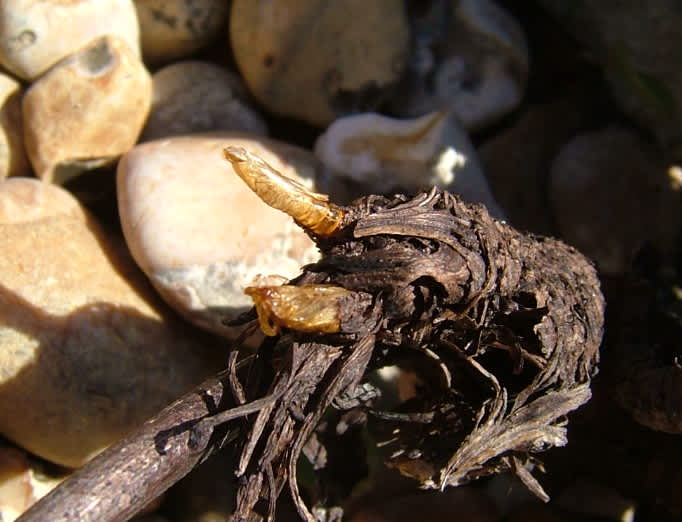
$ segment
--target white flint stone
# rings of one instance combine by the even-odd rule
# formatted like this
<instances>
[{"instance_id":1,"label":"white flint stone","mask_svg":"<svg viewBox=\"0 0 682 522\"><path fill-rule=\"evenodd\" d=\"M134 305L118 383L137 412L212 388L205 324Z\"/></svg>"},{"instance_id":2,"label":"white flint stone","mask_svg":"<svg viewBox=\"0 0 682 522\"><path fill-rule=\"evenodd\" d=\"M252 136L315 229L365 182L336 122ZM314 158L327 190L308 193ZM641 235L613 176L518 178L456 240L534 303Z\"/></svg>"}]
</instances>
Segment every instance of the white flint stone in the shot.
<instances>
[{"instance_id":1,"label":"white flint stone","mask_svg":"<svg viewBox=\"0 0 682 522\"><path fill-rule=\"evenodd\" d=\"M522 28L510 14L490 0L446 0L432 3L424 15L417 16L413 22L415 26L414 50L405 81L390 105L393 112L400 116L415 117L431 111L449 109L456 115L467 130L477 130L497 120L517 107L525 91L529 65L528 48ZM438 49L437 55L432 49Z\"/></svg>"},{"instance_id":2,"label":"white flint stone","mask_svg":"<svg viewBox=\"0 0 682 522\"><path fill-rule=\"evenodd\" d=\"M7 69L23 79L33 80L60 60L76 51L94 39L106 35L114 35L127 42L133 51L139 56L139 31L135 8L131 0L2 0L0 4L0 63Z\"/></svg>"},{"instance_id":3,"label":"white flint stone","mask_svg":"<svg viewBox=\"0 0 682 522\"><path fill-rule=\"evenodd\" d=\"M235 329L226 327L223 322L252 307L252 302L242 291L260 275L276 274L289 278L299 275L301 266L316 259L318 254L312 242L290 217L269 207L258 198L234 172L221 151L228 146L239 146L255 153L284 174L304 182L315 177L318 165L311 153L302 149L256 136L236 133L210 133L164 139L138 145L121 159L118 167L117 180L120 217L127 243L136 261L165 300L195 324L228 337L235 336Z\"/></svg>"},{"instance_id":4,"label":"white flint stone","mask_svg":"<svg viewBox=\"0 0 682 522\"><path fill-rule=\"evenodd\" d=\"M456 119L446 112L436 112L414 119L399 120L374 113L359 114L338 119L315 142L315 154L326 167L325 174L329 176L349 178L362 185L366 192L387 193L397 190L413 192L435 185L461 195L466 201L483 203L494 216L501 218L505 215L497 204L478 161L476 152L467 135Z\"/></svg>"},{"instance_id":5,"label":"white flint stone","mask_svg":"<svg viewBox=\"0 0 682 522\"><path fill-rule=\"evenodd\" d=\"M196 61L182 61L162 68L153 75L153 93L151 110L142 135L142 140L146 141L169 136L211 131L237 131L263 135L267 135L267 125L255 110L249 107L246 101L248 94L246 89L238 75L212 63Z\"/></svg>"},{"instance_id":6,"label":"white flint stone","mask_svg":"<svg viewBox=\"0 0 682 522\"><path fill-rule=\"evenodd\" d=\"M0 434L33 453L61 466L78 467L217 369L217 350L195 330L190 332L158 300L122 246L106 236L97 224L71 195L59 187L35 179L14 177L0 183L0 373Z\"/></svg>"},{"instance_id":7,"label":"white flint stone","mask_svg":"<svg viewBox=\"0 0 682 522\"><path fill-rule=\"evenodd\" d=\"M230 4L224 0L134 0L140 27L140 34L143 57L147 63L161 63L185 57L208 44L220 34L227 20Z\"/></svg>"},{"instance_id":8,"label":"white flint stone","mask_svg":"<svg viewBox=\"0 0 682 522\"><path fill-rule=\"evenodd\" d=\"M37 176L46 181L61 184L83 171L112 162L134 145L143 127L151 102L151 78L137 55L124 40L108 36L93 41L86 47L58 63L28 89L22 102L26 148L29 158Z\"/></svg>"}]
</instances>

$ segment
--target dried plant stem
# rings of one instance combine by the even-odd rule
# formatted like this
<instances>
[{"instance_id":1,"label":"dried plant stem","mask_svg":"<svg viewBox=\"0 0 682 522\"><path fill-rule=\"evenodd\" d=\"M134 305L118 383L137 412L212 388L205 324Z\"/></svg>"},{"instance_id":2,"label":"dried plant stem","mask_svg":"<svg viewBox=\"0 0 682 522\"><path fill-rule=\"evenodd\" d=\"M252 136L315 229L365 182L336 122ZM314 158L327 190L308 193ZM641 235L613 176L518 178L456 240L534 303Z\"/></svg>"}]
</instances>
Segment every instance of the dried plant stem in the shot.
<instances>
[{"instance_id":1,"label":"dried plant stem","mask_svg":"<svg viewBox=\"0 0 682 522\"><path fill-rule=\"evenodd\" d=\"M211 421L212 415L233 405L227 374L223 372L210 378L163 410L126 438L105 450L32 507L19 518L21 522L65 521L102 522L128 520L189 472L209 455L235 437L237 428L227 423L214 430L216 423ZM252 412L261 405L252 403L246 412L243 406L235 409L233 418ZM223 421L228 420L227 412L223 412Z\"/></svg>"}]
</instances>

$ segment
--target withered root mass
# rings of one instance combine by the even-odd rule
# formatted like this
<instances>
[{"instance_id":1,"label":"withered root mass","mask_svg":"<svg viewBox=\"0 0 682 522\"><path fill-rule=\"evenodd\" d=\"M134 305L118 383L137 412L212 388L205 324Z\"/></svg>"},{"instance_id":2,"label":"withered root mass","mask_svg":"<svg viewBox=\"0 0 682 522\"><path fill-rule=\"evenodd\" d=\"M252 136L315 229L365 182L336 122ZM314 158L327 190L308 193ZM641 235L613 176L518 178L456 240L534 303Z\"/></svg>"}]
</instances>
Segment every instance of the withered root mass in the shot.
<instances>
[{"instance_id":1,"label":"withered root mass","mask_svg":"<svg viewBox=\"0 0 682 522\"><path fill-rule=\"evenodd\" d=\"M376 413L373 417L391 425L391 465L429 489L453 486L502 470L513 470L540 498L547 496L529 471L535 453L566 444L566 415L590 399L589 380L595 373L602 333L604 302L593 265L577 251L557 240L526 235L491 217L482 206L469 204L438 188L412 198L368 196L342 208L328 203L338 223L321 234L306 222L305 199L314 196L315 212L320 212L320 196L288 185L288 197L297 202L293 217L308 231L322 252L320 262L304 267L303 274L280 291L268 286L257 301L259 318L268 336L261 346L244 383L233 374L238 404L266 396L279 398L245 420L237 471L240 482L234 521L274 517L275 501L287 486L303 520L317 519L303 501L296 479L296 465L302 452L320 467L313 457L322 451L315 430L329 407L356 413L348 418L365 419L373 414L368 376L379 367L397 365L417 374L418 392L393 412ZM254 170L275 178L280 175L242 149L230 149L225 154L242 178ZM324 328L304 328L319 309L325 311ZM330 287L344 289L329 303L315 289ZM266 202L275 198L252 187ZM336 306L330 319L329 306ZM242 321L254 320L254 313Z\"/></svg>"},{"instance_id":2,"label":"withered root mass","mask_svg":"<svg viewBox=\"0 0 682 522\"><path fill-rule=\"evenodd\" d=\"M255 354L230 353L227 370L178 400L124 440L110 447L26 512L21 521L61 520L104 521L127 519L221 446L237 441L236 504L231 521L274 520L277 498L287 491L304 521L333 520L343 500L319 487L300 491L296 468L306 459L323 474L333 470L331 457L343 447L342 434L367 423L390 435L384 442L390 466L415 479L422 488L445 488L504 470L512 471L540 498L548 497L531 473L536 453L567 443L566 415L588 400L602 336L604 302L593 265L576 250L556 240L525 235L492 218L484 208L437 189L411 197L367 196L343 208L285 178L243 148L224 151L235 170L266 203L291 215L313 237L321 252L320 262L304 267L302 275L287 285L249 288L257 307L239 320L251 332L259 326L267 336ZM371 381L376 369L395 365L416 376L417 388L410 398L390 409L378 409L379 390ZM354 465L353 457L341 458Z\"/></svg>"}]
</instances>

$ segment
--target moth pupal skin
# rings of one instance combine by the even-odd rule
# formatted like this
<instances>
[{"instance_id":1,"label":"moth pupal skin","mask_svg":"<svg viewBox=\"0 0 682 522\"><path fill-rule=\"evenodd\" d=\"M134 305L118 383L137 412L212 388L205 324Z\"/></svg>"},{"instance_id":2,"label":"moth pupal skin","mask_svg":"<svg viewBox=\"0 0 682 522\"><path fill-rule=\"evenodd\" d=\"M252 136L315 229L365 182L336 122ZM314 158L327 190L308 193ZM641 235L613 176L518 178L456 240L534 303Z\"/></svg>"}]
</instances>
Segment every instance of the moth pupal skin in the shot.
<instances>
[{"instance_id":1,"label":"moth pupal skin","mask_svg":"<svg viewBox=\"0 0 682 522\"><path fill-rule=\"evenodd\" d=\"M265 335L274 336L278 334L283 327L301 332L318 333L338 333L341 329L341 305L345 299L352 296L354 292L338 286L321 284L297 286L292 285L249 287L245 288L245 293L253 299L262 331Z\"/></svg>"},{"instance_id":2,"label":"moth pupal skin","mask_svg":"<svg viewBox=\"0 0 682 522\"><path fill-rule=\"evenodd\" d=\"M328 236L334 233L342 224L345 213L343 208L329 202L327 196L312 192L296 181L283 175L260 158L240 147L231 146L223 150L224 156L232 165L235 171L246 184L267 204L290 215L302 228L320 236Z\"/></svg>"}]
</instances>

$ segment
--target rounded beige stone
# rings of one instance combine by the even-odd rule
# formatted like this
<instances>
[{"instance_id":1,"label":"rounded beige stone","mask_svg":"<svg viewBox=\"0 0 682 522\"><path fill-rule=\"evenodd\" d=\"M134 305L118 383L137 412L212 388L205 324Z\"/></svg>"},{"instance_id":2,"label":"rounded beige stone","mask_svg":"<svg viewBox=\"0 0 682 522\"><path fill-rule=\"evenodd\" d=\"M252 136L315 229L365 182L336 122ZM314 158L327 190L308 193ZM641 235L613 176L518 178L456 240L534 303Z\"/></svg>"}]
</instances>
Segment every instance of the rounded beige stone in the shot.
<instances>
[{"instance_id":1,"label":"rounded beige stone","mask_svg":"<svg viewBox=\"0 0 682 522\"><path fill-rule=\"evenodd\" d=\"M107 36L91 42L88 46L60 62L31 86L23 98L24 133L27 153L36 174L42 180L61 184L82 172L112 162L134 145L143 127L151 102L151 77L136 54L125 41Z\"/></svg>"},{"instance_id":2,"label":"rounded beige stone","mask_svg":"<svg viewBox=\"0 0 682 522\"><path fill-rule=\"evenodd\" d=\"M36 78L60 60L78 50L94 39L106 35L113 35L127 42L133 52L139 55L139 32L135 8L131 0L3 0L0 4L0 62L5 68L23 79L32 80Z\"/></svg>"},{"instance_id":3,"label":"rounded beige stone","mask_svg":"<svg viewBox=\"0 0 682 522\"><path fill-rule=\"evenodd\" d=\"M301 266L316 259L317 251L312 242L290 217L269 207L258 198L234 172L230 163L224 159L222 151L227 146L243 147L259 156L286 175L302 182L314 179L319 166L312 154L296 147L256 136L236 133L210 133L164 139L138 145L120 160L117 175L119 210L124 234L133 257L165 300L195 324L228 337L236 335L234 329L225 326L223 322L250 308L253 302L242 291L259 276L278 275L291 278L299 274Z\"/></svg>"},{"instance_id":4,"label":"rounded beige stone","mask_svg":"<svg viewBox=\"0 0 682 522\"><path fill-rule=\"evenodd\" d=\"M52 462L69 467L77 467L199 382L218 367L208 341L196 331L189 331L161 306L125 251L106 238L97 224L68 193L59 187L28 178L11 178L0 183L0 367L0 433L20 446Z\"/></svg>"},{"instance_id":5,"label":"rounded beige stone","mask_svg":"<svg viewBox=\"0 0 682 522\"><path fill-rule=\"evenodd\" d=\"M23 92L19 83L9 75L0 73L0 181L8 176L27 175L31 172L24 145L22 113L21 108L21 99Z\"/></svg>"},{"instance_id":6,"label":"rounded beige stone","mask_svg":"<svg viewBox=\"0 0 682 522\"><path fill-rule=\"evenodd\" d=\"M134 0L139 22L141 43L144 60L148 63L162 63L186 57L215 40L219 35L226 24L229 8L229 2L222 0Z\"/></svg>"},{"instance_id":7,"label":"rounded beige stone","mask_svg":"<svg viewBox=\"0 0 682 522\"><path fill-rule=\"evenodd\" d=\"M84 222L88 219L87 213L77 200L68 192L64 190L55 190L51 186L42 184L33 179L19 177L6 180L0 184L0 225L16 225L40 221L58 216L62 216Z\"/></svg>"},{"instance_id":8,"label":"rounded beige stone","mask_svg":"<svg viewBox=\"0 0 682 522\"><path fill-rule=\"evenodd\" d=\"M224 68L211 63L198 61L182 61L162 68L153 75L153 93L151 110L143 132L141 140L146 141L176 135L213 131L237 131L263 135L267 134L267 126L263 119L246 101L249 95L239 76Z\"/></svg>"},{"instance_id":9,"label":"rounded beige stone","mask_svg":"<svg viewBox=\"0 0 682 522\"><path fill-rule=\"evenodd\" d=\"M398 81L407 59L409 39L409 28L402 0L339 0L332 2L324 0L274 0L268 1L234 0L230 17L230 35L233 52L240 70L250 90L263 105L276 114L296 118L318 126L327 125L338 116L362 110L371 110L381 102L386 89Z\"/></svg>"}]
</instances>

